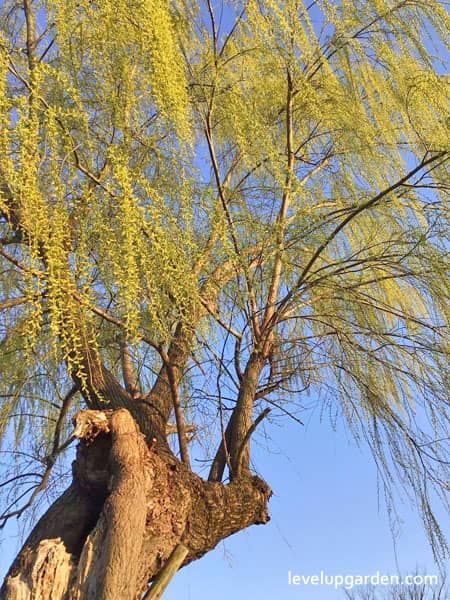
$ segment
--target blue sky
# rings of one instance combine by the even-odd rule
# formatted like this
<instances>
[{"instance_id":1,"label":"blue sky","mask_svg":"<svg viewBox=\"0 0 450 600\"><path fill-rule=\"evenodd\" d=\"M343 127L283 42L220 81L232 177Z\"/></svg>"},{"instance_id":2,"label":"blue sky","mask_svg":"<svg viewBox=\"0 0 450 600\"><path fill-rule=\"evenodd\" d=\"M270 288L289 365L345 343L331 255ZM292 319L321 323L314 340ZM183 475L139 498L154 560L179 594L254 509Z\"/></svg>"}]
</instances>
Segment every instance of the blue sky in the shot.
<instances>
[{"instance_id":1,"label":"blue sky","mask_svg":"<svg viewBox=\"0 0 450 600\"><path fill-rule=\"evenodd\" d=\"M215 600L248 600L249 596L265 600L274 598L324 600L344 597L343 593L327 586L288 586L288 571L301 575L316 575L322 571L329 575L353 575L396 574L399 568L403 576L415 572L417 568L431 575L440 573L435 564L418 514L407 502L401 505L401 498L396 498L403 520L395 551L383 497L378 495L376 470L372 458L365 449L359 449L342 428L332 431L328 423L316 414L305 427L288 422L273 431L272 452L256 451L256 468L272 487L274 494L270 504L272 520L266 526L255 526L228 539L207 556L183 569L175 577L166 593L167 600L205 600L213 596ZM448 524L448 516L441 513L442 522Z\"/></svg>"},{"instance_id":2,"label":"blue sky","mask_svg":"<svg viewBox=\"0 0 450 600\"><path fill-rule=\"evenodd\" d=\"M270 450L256 447L254 468L271 486L274 493L270 505L272 519L267 525L253 527L226 540L204 558L181 570L171 583L164 597L168 600L206 600L212 597L216 600L248 600L249 596L264 600L274 599L327 600L344 597L343 592L327 586L288 586L288 571L301 575L317 575L322 571L328 575L408 574L419 572L440 576L418 512L402 493L394 494L399 519L394 542L383 494L378 488L376 466L366 446L358 447L341 422L333 432L328 420L316 411L304 427L286 420L281 427L270 427L271 441L267 444ZM450 524L447 513L443 510L436 513L445 533L450 537ZM227 29L229 15L225 12L222 24Z\"/></svg>"}]
</instances>

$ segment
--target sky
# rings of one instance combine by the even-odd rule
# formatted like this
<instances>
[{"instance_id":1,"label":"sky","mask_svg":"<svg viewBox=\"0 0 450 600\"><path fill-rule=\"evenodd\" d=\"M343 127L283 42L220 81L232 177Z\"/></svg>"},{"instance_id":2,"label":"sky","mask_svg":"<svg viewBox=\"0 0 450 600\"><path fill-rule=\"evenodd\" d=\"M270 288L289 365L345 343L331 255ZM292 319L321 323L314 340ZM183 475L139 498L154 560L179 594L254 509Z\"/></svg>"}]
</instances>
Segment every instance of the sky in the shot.
<instances>
[{"instance_id":1,"label":"sky","mask_svg":"<svg viewBox=\"0 0 450 600\"><path fill-rule=\"evenodd\" d=\"M289 584L289 574L307 577L323 573L328 576L374 575L411 574L417 570L440 577L419 516L404 498L397 496L397 507L403 520L394 545L383 497L377 488L377 475L375 465L367 449L358 447L339 422L334 432L326 418L322 419L317 410L303 426L287 420L271 429L272 440L255 448L255 470L272 486L273 494L270 504L271 520L267 525L254 526L227 539L212 552L177 573L164 596L164 600L247 600L250 596L262 600L326 600L344 598L343 592L332 585ZM20 546L16 522L11 522L0 534L0 582ZM442 512L439 516L444 529L450 538L449 516Z\"/></svg>"},{"instance_id":2,"label":"sky","mask_svg":"<svg viewBox=\"0 0 450 600\"><path fill-rule=\"evenodd\" d=\"M186 567L176 574L164 596L165 600L225 600L246 600L250 597L266 600L276 598L285 600L328 600L345 597L343 591L331 585L289 584L289 574L307 577L317 575L394 575L400 573L402 577L419 572L437 576L440 584L443 579L436 565L418 512L401 493L394 495L399 520L394 541L383 493L379 491L376 466L366 446L359 447L340 423L333 432L329 422L316 411L304 426L284 420L282 427L271 429L270 449L256 448L254 468L273 488L273 496L270 502L271 521L265 526L254 526L227 539L206 556ZM444 531L450 538L449 515L443 510L436 515ZM229 27L229 16L225 10L221 23L224 31ZM311 16L319 28L320 18L312 9Z\"/></svg>"}]
</instances>

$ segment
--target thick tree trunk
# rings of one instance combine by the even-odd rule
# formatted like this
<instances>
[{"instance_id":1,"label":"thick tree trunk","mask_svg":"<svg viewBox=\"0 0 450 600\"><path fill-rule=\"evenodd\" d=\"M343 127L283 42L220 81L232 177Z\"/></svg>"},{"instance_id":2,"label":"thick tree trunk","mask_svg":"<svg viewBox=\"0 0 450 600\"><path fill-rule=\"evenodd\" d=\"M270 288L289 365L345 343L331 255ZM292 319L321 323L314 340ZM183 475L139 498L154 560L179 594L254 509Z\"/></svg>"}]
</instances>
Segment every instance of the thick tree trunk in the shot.
<instances>
[{"instance_id":1,"label":"thick tree trunk","mask_svg":"<svg viewBox=\"0 0 450 600\"><path fill-rule=\"evenodd\" d=\"M73 465L73 482L64 494L52 505L33 530L10 569L0 593L0 600L133 600L139 598L167 561L175 548L181 543L189 549L183 565L204 555L226 537L253 524L266 523L269 519L267 505L271 492L266 483L258 477L248 475L227 485L204 481L163 449L159 452L158 443L148 446L129 412L123 409L116 411L82 411L81 425L77 422L76 434L83 438L78 447L77 458Z\"/></svg>"}]
</instances>

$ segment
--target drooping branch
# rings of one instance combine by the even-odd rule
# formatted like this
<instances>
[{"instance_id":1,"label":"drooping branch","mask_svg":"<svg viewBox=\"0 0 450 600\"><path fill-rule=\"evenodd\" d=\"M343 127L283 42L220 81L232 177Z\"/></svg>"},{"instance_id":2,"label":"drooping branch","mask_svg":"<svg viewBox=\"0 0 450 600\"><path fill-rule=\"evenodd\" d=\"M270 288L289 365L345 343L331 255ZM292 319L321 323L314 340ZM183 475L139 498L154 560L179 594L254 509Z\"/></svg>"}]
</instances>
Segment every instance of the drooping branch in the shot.
<instances>
[{"instance_id":1,"label":"drooping branch","mask_svg":"<svg viewBox=\"0 0 450 600\"><path fill-rule=\"evenodd\" d=\"M43 473L39 475L40 481L33 490L28 500L20 507L12 511L6 512L0 515L0 529L4 527L8 520L13 517L18 517L22 515L26 509L30 507L34 502L39 494L47 487L53 468L58 457L66 448L72 440L71 438L61 445L60 440L62 427L74 395L79 391L78 386L74 385L65 396L58 416L53 437L52 449L50 453L45 459L45 469Z\"/></svg>"},{"instance_id":2,"label":"drooping branch","mask_svg":"<svg viewBox=\"0 0 450 600\"><path fill-rule=\"evenodd\" d=\"M273 318L278 320L294 295L299 289L313 266L320 257L323 252L341 231L360 214L374 206L381 200L396 190L400 188L424 168L440 160L449 153L444 151L433 154L427 158L426 157L415 167L393 184L380 192L368 200L355 207L332 231L322 243L318 247L303 269L295 284L279 303L275 314Z\"/></svg>"},{"instance_id":3,"label":"drooping branch","mask_svg":"<svg viewBox=\"0 0 450 600\"><path fill-rule=\"evenodd\" d=\"M306 74L308 79L311 80L330 60L333 56L351 44L352 40L355 40L361 37L372 29L374 25L384 20L387 20L390 16L403 7L408 4L409 0L402 0L383 13L378 15L358 29L355 33L348 32L342 33L340 37L337 40L333 38L327 45L327 47L321 52L319 56L309 67ZM295 93L298 94L300 90L296 90ZM326 54L326 49L329 49L328 54Z\"/></svg>"},{"instance_id":4,"label":"drooping branch","mask_svg":"<svg viewBox=\"0 0 450 600\"><path fill-rule=\"evenodd\" d=\"M93 335L85 311L93 308L86 305L77 291L76 283L72 280L69 267L67 267L66 282L65 290L68 296L67 306L74 298L78 303L78 310L77 321L79 325L79 334L81 343L71 357L74 367L71 376L81 391L88 407L95 409L104 409L105 401L110 409L126 408L132 413L138 424L149 440L155 437L169 450L166 439L165 428L170 415L171 405L170 389L167 384L167 374L163 368L153 388L154 394L150 393L150 401L145 402L136 402L132 395L122 386L114 375L104 366L99 352L92 343ZM27 227L23 220L15 198L11 190L7 187L8 221L12 231L24 233L24 238L28 237ZM0 253L17 267L26 272L31 271L23 262L10 255L0 245ZM45 266L47 260L44 245L40 243L41 258ZM47 274L32 268L31 272L37 277L45 279ZM173 343L171 352L177 359L179 344ZM103 311L99 310L100 316L104 317ZM184 352L183 356L186 361L188 356ZM70 258L66 256L67 266ZM118 320L117 324L121 326L122 322ZM115 321L113 317L107 320Z\"/></svg>"}]
</instances>

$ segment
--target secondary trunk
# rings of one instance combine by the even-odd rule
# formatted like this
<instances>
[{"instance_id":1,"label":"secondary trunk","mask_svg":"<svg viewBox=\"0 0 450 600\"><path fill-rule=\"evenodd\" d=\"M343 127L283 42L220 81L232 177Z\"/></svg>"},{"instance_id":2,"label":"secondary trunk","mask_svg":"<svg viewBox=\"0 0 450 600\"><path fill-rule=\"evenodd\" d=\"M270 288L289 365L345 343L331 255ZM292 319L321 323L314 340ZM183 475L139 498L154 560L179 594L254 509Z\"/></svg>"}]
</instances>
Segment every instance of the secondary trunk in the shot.
<instances>
[{"instance_id":1,"label":"secondary trunk","mask_svg":"<svg viewBox=\"0 0 450 600\"><path fill-rule=\"evenodd\" d=\"M73 468L73 481L69 488L48 510L35 527L10 569L0 593L0 600L130 600L139 598L167 561L174 549L180 544L189 548L183 566L204 555L226 537L253 524L266 523L269 519L267 505L271 492L267 484L258 477L247 475L228 484L204 481L156 443L147 445L128 410L123 409L116 411L82 411L75 433L81 438Z\"/></svg>"}]
</instances>

